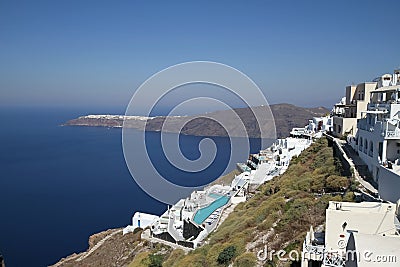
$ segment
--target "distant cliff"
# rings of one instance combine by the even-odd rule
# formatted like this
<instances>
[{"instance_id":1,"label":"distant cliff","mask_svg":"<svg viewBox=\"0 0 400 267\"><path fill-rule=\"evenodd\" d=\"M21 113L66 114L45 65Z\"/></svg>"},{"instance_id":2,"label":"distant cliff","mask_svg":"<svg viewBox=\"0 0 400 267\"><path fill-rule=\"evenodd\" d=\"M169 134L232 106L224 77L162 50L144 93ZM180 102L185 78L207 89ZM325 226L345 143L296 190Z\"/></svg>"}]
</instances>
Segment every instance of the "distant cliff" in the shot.
<instances>
[{"instance_id":1,"label":"distant cliff","mask_svg":"<svg viewBox=\"0 0 400 267\"><path fill-rule=\"evenodd\" d=\"M201 115L193 116L149 117L133 116L111 115L88 115L67 121L64 125L71 126L90 126L113 127L122 127L125 118L125 123L128 127L138 129L149 131L179 132L186 135L205 136L228 136L228 132L233 136L244 136L239 130L237 118L233 114L232 110L223 110ZM275 121L277 137L286 137L293 127L302 127L306 125L309 119L315 116L322 116L330 111L324 107L310 108L304 108L289 104L276 104L270 106ZM246 128L249 137L257 138L261 137L260 134L259 124L257 123L253 112L262 114L264 106L252 108L244 108L234 109ZM268 136L270 136L272 121L266 118L261 124ZM163 123L168 119L169 123L163 128ZM224 121L224 127L215 121ZM182 130L180 126L185 125Z\"/></svg>"}]
</instances>

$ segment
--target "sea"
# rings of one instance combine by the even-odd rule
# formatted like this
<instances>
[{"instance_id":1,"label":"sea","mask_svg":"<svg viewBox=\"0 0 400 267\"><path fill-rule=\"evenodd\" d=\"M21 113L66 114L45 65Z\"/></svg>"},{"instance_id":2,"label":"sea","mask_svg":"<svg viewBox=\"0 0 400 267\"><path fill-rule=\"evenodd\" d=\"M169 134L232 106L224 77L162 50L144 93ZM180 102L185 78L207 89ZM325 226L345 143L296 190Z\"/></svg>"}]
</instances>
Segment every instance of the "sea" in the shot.
<instances>
[{"instance_id":1,"label":"sea","mask_svg":"<svg viewBox=\"0 0 400 267\"><path fill-rule=\"evenodd\" d=\"M158 201L145 193L131 176L124 159L121 140L122 132L121 128L61 126L66 120L89 114L122 114L124 110L104 110L89 108L63 108L59 107L45 108L34 107L30 108L0 107L0 252L3 256L7 267L20 266L47 266L55 263L63 257L84 251L88 248L88 238L92 234L112 228L124 227L130 224L134 212L139 211L160 215L167 209L167 205ZM210 182L220 176L233 170L237 166L228 163L231 154L230 139L226 137L211 137L217 148L217 154L211 165L200 173L194 174L186 173L172 166L162 152L159 132L147 132L146 137L151 145L147 147L152 159L163 174L173 180L190 176L191 180L201 179ZM183 154L190 160L200 157L199 144L204 137L179 135L179 144ZM244 162L248 154L258 152L261 144L260 139L250 139L250 151L235 156L234 162ZM140 143L143 133L133 130L133 135ZM135 175L147 175L146 169L135 170Z\"/></svg>"}]
</instances>

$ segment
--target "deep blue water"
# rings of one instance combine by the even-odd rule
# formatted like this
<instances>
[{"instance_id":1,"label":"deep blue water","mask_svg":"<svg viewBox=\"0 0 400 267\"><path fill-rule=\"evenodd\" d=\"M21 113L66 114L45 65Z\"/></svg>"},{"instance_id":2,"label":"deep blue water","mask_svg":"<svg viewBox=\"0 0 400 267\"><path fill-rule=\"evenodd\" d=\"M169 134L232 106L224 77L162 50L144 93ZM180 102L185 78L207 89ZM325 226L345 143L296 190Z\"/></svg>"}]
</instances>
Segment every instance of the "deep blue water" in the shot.
<instances>
[{"instance_id":1,"label":"deep blue water","mask_svg":"<svg viewBox=\"0 0 400 267\"><path fill-rule=\"evenodd\" d=\"M58 126L67 120L91 112L82 109L68 110L59 108L47 109L32 108L28 109L0 108L0 240L0 250L6 261L6 266L44 266L55 263L61 258L75 252L86 250L88 246L88 237L92 234L106 229L126 226L131 223L131 217L135 211L139 211L160 214L166 209L166 205L155 200L142 191L132 178L125 164L122 151L121 138L121 129L112 129L92 127L64 127ZM201 179L210 181L222 174L230 154L229 138L213 138L218 148L218 154L212 166L191 180ZM159 171L176 181L188 175L170 166L160 151L160 133L146 133L150 141L148 146L152 159L156 160ZM183 153L189 158L194 159L199 156L198 145L202 137L180 136L180 143ZM251 140L252 153L260 149L258 140ZM245 160L245 156L237 158L237 162ZM231 165L227 171L232 170L235 166ZM138 139L141 133L137 132Z\"/></svg>"}]
</instances>

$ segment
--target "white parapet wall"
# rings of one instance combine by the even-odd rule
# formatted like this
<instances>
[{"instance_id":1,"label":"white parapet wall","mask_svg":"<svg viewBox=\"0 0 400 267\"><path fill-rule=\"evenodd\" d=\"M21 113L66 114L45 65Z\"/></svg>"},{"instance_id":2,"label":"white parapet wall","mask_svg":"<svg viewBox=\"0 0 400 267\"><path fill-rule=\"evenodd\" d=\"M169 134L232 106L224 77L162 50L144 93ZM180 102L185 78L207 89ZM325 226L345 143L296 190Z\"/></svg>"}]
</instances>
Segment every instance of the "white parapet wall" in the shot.
<instances>
[{"instance_id":1,"label":"white parapet wall","mask_svg":"<svg viewBox=\"0 0 400 267\"><path fill-rule=\"evenodd\" d=\"M231 198L231 203L233 204L237 204L243 202L245 202L247 200L246 196L240 196L242 197L236 196L235 196Z\"/></svg>"},{"instance_id":2,"label":"white parapet wall","mask_svg":"<svg viewBox=\"0 0 400 267\"><path fill-rule=\"evenodd\" d=\"M399 174L392 170L382 166L380 166L379 169L379 176L378 185L379 183L378 189L380 198L386 201L391 201L389 202L396 203L400 198L400 178ZM395 168L399 168L399 166L395 166Z\"/></svg>"}]
</instances>

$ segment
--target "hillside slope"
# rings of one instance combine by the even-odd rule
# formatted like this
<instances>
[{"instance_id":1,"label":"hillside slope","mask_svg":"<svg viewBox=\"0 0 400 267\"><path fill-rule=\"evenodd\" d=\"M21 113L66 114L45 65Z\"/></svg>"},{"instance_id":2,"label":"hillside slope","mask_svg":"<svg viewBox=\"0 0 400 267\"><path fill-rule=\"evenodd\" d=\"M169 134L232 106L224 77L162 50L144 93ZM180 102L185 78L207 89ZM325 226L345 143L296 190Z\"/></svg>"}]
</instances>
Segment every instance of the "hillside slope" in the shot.
<instances>
[{"instance_id":1,"label":"hillside slope","mask_svg":"<svg viewBox=\"0 0 400 267\"><path fill-rule=\"evenodd\" d=\"M260 187L257 194L245 203L239 204L223 223L219 229L210 235L208 244L188 254L172 260L170 255L162 266L224 266L218 263L218 258L225 248L234 247L236 252L229 262L233 262L233 266L290 266L290 262L278 262L275 257L270 261L258 261L256 255L267 246L268 251L278 251L282 249L286 251L295 250L301 255L301 246L307 231L311 225L314 227L323 226L325 219L325 210L330 200L343 201L352 201L354 197L353 191L354 187L352 179L341 176L338 170L341 166L336 166L332 148L327 146L327 139L320 139L301 154L298 158L293 160L287 171L282 175L266 183Z\"/></svg>"},{"instance_id":2,"label":"hillside slope","mask_svg":"<svg viewBox=\"0 0 400 267\"><path fill-rule=\"evenodd\" d=\"M311 224L314 228L323 227L325 219L325 210L330 200L343 201L352 201L354 197L353 191L355 187L353 180L340 174L341 167L333 156L333 149L329 147L326 139L322 138L314 143L297 158L293 159L287 171L282 175L260 186L255 194L247 201L238 205L217 230L210 235L206 245L186 254L180 249L173 250L169 247L159 244L153 245L135 235L131 236L115 235L82 261L77 262L73 256L61 262L56 266L92 266L92 262L99 266L155 266L178 267L197 266L201 267L224 266L232 262L234 266L290 266L290 261L278 261L275 256L271 261L258 261L256 255L267 246L268 251L282 249L286 251L295 250L300 254L301 245ZM234 252L225 264L219 264L218 259L221 255L230 256L225 252L233 248ZM92 240L90 248L95 245ZM115 247L122 247L119 249L110 249Z\"/></svg>"}]
</instances>

